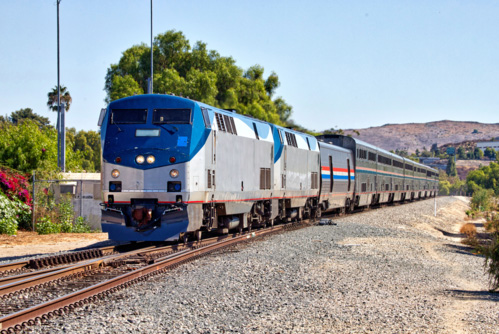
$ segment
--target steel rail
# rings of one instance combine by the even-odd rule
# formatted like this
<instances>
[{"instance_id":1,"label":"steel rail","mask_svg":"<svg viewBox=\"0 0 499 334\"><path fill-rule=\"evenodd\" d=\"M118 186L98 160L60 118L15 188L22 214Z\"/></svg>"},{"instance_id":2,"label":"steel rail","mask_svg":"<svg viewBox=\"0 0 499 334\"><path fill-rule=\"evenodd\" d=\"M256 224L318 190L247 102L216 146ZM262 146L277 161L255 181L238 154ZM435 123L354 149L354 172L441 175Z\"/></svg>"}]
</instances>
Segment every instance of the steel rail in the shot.
<instances>
[{"instance_id":1,"label":"steel rail","mask_svg":"<svg viewBox=\"0 0 499 334\"><path fill-rule=\"evenodd\" d=\"M159 248L153 246L140 249L121 254L108 255L100 258L88 260L81 263L52 268L44 270L15 276L7 277L0 279L0 296L36 286L65 277L97 268L117 259L124 258L147 251L148 250L153 251Z\"/></svg>"},{"instance_id":2,"label":"steel rail","mask_svg":"<svg viewBox=\"0 0 499 334\"><path fill-rule=\"evenodd\" d=\"M206 254L228 247L255 237L278 232L283 230L292 224L284 224L237 236L194 249L187 249L166 256L149 265L83 289L55 299L0 318L0 330L7 334L7 329L20 330L25 326L32 325L35 323L35 319L39 320L46 319L55 315L60 315L64 311L68 311L78 306L82 306L84 302L93 301L98 298L102 298L125 287L144 280L152 275L160 273Z\"/></svg>"},{"instance_id":3,"label":"steel rail","mask_svg":"<svg viewBox=\"0 0 499 334\"><path fill-rule=\"evenodd\" d=\"M117 248L125 246L123 245L116 246L109 246L97 248L91 248L79 251L68 253L61 254L57 255L47 256L35 259L21 261L17 261L8 263L0 264L0 273L8 272L30 267L30 264L34 261L42 261L46 259L52 258L63 257L68 257L74 255L82 254L83 252L96 251L100 251L104 255L112 254ZM84 259L79 261L85 261Z\"/></svg>"}]
</instances>

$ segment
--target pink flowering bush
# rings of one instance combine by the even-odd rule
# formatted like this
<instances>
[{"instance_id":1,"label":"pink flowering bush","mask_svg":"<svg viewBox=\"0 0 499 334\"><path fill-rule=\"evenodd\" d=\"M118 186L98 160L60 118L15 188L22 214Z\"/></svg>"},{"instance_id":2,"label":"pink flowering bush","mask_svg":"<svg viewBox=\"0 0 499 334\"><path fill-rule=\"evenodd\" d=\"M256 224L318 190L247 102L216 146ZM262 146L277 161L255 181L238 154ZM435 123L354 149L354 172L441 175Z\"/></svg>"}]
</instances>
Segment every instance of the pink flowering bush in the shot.
<instances>
[{"instance_id":1,"label":"pink flowering bush","mask_svg":"<svg viewBox=\"0 0 499 334\"><path fill-rule=\"evenodd\" d=\"M0 167L0 190L11 200L17 199L29 206L32 207L32 200L31 195L29 191L29 184L26 175L24 175L8 168L4 167Z\"/></svg>"},{"instance_id":2,"label":"pink flowering bush","mask_svg":"<svg viewBox=\"0 0 499 334\"><path fill-rule=\"evenodd\" d=\"M18 227L27 229L31 226L32 199L29 190L29 185L26 176L5 167L0 167L0 234L16 234Z\"/></svg>"}]
</instances>

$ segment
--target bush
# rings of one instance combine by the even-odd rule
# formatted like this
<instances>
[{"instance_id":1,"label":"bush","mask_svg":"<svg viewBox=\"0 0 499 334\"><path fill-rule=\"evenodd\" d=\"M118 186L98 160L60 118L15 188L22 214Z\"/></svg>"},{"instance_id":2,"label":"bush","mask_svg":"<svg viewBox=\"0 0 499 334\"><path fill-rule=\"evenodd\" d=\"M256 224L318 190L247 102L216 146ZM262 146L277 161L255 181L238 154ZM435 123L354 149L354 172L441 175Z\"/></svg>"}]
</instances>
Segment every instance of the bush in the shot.
<instances>
[{"instance_id":1,"label":"bush","mask_svg":"<svg viewBox=\"0 0 499 334\"><path fill-rule=\"evenodd\" d=\"M485 256L485 261L484 266L489 276L491 291L495 291L499 289L499 215L497 212L487 213L486 217L487 221L485 225L486 230L491 234L491 240L489 244L476 245L477 251Z\"/></svg>"},{"instance_id":2,"label":"bush","mask_svg":"<svg viewBox=\"0 0 499 334\"><path fill-rule=\"evenodd\" d=\"M64 197L60 203L56 205L56 209L58 213L58 219L61 225L61 232L66 233L71 233L73 228L73 223L74 215L73 206L69 197Z\"/></svg>"},{"instance_id":3,"label":"bush","mask_svg":"<svg viewBox=\"0 0 499 334\"><path fill-rule=\"evenodd\" d=\"M91 233L92 231L91 227L90 226L87 222L85 218L80 216L80 217L77 218L73 226L72 227L72 233Z\"/></svg>"},{"instance_id":4,"label":"bush","mask_svg":"<svg viewBox=\"0 0 499 334\"><path fill-rule=\"evenodd\" d=\"M491 290L494 291L499 289L499 235L496 233L494 233L494 237L489 245L483 246L478 247L479 252L485 256L485 262L484 266L489 276L489 279Z\"/></svg>"},{"instance_id":5,"label":"bush","mask_svg":"<svg viewBox=\"0 0 499 334\"><path fill-rule=\"evenodd\" d=\"M476 236L477 232L475 225L471 223L465 223L460 229L460 233L464 234L469 238L473 238Z\"/></svg>"},{"instance_id":6,"label":"bush","mask_svg":"<svg viewBox=\"0 0 499 334\"><path fill-rule=\"evenodd\" d=\"M11 200L4 194L0 191L0 234L16 235L19 224L23 226L28 225L29 227L31 216L31 208L17 199Z\"/></svg>"},{"instance_id":7,"label":"bush","mask_svg":"<svg viewBox=\"0 0 499 334\"><path fill-rule=\"evenodd\" d=\"M493 191L489 189L482 189L480 188L475 191L472 196L470 205L472 210L481 211L486 211L490 209L492 204L491 200L493 195Z\"/></svg>"},{"instance_id":8,"label":"bush","mask_svg":"<svg viewBox=\"0 0 499 334\"><path fill-rule=\"evenodd\" d=\"M16 208L17 214L18 229L20 228L26 230L31 230L32 228L32 211L31 207L30 207L21 201L17 199L13 201L11 201L12 205Z\"/></svg>"},{"instance_id":9,"label":"bush","mask_svg":"<svg viewBox=\"0 0 499 334\"><path fill-rule=\"evenodd\" d=\"M29 185L27 175L23 175L23 174L12 169L2 166L0 169L0 190L11 200L15 200L17 199L30 206L32 205L32 200L31 195L29 191Z\"/></svg>"},{"instance_id":10,"label":"bush","mask_svg":"<svg viewBox=\"0 0 499 334\"><path fill-rule=\"evenodd\" d=\"M60 233L61 231L61 225L56 223L53 223L48 217L44 217L40 219L40 220L36 225L36 230L38 234L49 234Z\"/></svg>"}]
</instances>

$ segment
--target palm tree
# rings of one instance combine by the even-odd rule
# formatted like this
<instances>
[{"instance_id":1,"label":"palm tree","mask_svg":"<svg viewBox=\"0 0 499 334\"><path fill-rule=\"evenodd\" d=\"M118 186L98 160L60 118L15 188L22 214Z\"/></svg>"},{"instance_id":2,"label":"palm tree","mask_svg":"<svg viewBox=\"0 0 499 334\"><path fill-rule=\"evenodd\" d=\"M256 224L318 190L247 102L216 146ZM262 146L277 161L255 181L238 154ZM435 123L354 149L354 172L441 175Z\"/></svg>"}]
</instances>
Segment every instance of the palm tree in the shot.
<instances>
[{"instance_id":1,"label":"palm tree","mask_svg":"<svg viewBox=\"0 0 499 334\"><path fill-rule=\"evenodd\" d=\"M48 100L47 105L50 110L55 111L57 112L58 110L57 102L58 98L58 90L56 85L53 90L48 93ZM68 111L72 102L72 100L71 96L69 92L65 86L61 86L60 89L60 99L61 103L66 103L65 110Z\"/></svg>"}]
</instances>

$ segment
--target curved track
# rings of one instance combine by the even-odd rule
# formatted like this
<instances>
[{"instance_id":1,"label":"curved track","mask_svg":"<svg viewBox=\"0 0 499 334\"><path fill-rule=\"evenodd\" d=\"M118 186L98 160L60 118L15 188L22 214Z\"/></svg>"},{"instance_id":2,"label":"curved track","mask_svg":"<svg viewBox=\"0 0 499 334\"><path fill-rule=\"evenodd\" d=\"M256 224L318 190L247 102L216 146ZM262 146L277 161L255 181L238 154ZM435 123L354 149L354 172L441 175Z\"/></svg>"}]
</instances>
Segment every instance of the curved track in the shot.
<instances>
[{"instance_id":1,"label":"curved track","mask_svg":"<svg viewBox=\"0 0 499 334\"><path fill-rule=\"evenodd\" d=\"M101 299L114 292L197 258L255 238L289 229L304 227L307 221L300 223L292 223L275 226L243 234L233 234L190 243L136 250L122 254L110 255L76 264L55 268L48 269L32 274L26 274L6 278L4 284L0 282L0 333L11 333L54 316L61 315L86 303Z\"/></svg>"}]
</instances>

